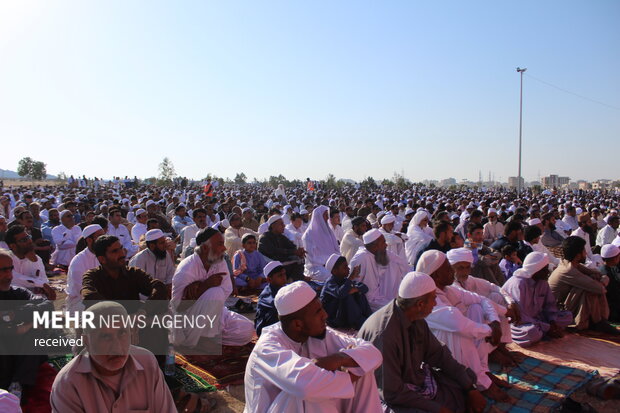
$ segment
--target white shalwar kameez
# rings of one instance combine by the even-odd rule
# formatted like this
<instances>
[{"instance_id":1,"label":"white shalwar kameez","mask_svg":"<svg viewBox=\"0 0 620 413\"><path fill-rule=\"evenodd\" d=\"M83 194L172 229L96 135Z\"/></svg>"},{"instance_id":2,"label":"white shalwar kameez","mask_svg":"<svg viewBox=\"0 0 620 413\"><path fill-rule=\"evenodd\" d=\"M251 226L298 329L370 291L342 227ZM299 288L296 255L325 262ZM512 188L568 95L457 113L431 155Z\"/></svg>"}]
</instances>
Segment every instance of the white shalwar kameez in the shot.
<instances>
[{"instance_id":1,"label":"white shalwar kameez","mask_svg":"<svg viewBox=\"0 0 620 413\"><path fill-rule=\"evenodd\" d=\"M67 311L83 311L84 307L81 296L82 280L85 273L91 269L99 267L100 263L94 253L87 248L85 248L72 259L68 269L67 278L67 291L66 307Z\"/></svg>"},{"instance_id":2,"label":"white shalwar kameez","mask_svg":"<svg viewBox=\"0 0 620 413\"><path fill-rule=\"evenodd\" d=\"M9 251L9 255L11 256L13 264L13 278L11 285L30 289L43 286L44 284L49 282L42 259L38 256L36 256L37 261L32 261L26 257L22 259L18 258L14 253Z\"/></svg>"},{"instance_id":3,"label":"white shalwar kameez","mask_svg":"<svg viewBox=\"0 0 620 413\"><path fill-rule=\"evenodd\" d=\"M185 288L195 281L204 281L214 274L224 273L220 286L212 287L205 291L184 313L191 316L208 315L212 316L216 314L209 314L209 310L213 308L213 302L221 303L220 320L212 325L215 327L210 329L190 328L175 331L175 345L181 345L189 347L195 347L201 337L214 337L221 333L222 345L239 346L247 344L252 338L254 334L254 327L252 322L245 316L229 311L224 304L225 300L229 297L233 289L227 263L223 260L210 266L209 271L206 270L200 257L195 253L180 262L172 280L172 298L170 304L174 312L181 302Z\"/></svg>"},{"instance_id":4,"label":"white shalwar kameez","mask_svg":"<svg viewBox=\"0 0 620 413\"><path fill-rule=\"evenodd\" d=\"M68 266L75 255L75 250L77 243L81 236L82 230L79 226L75 225L70 229L61 224L52 229L52 237L56 248L52 254L51 258L51 262L56 265L61 265Z\"/></svg>"},{"instance_id":5,"label":"white shalwar kameez","mask_svg":"<svg viewBox=\"0 0 620 413\"><path fill-rule=\"evenodd\" d=\"M283 332L280 322L263 329L261 335L248 360L245 375L245 397L246 401L244 413L355 413L359 412L370 413L382 412L374 371L382 363L382 355L372 344L364 340L347 336L328 328L324 339L310 338L304 343L295 342ZM341 371L329 371L316 366L312 360L337 353L342 352L348 355L358 363L359 367L347 369L350 373L360 377L354 384L348 372Z\"/></svg>"},{"instance_id":6,"label":"white shalwar kameez","mask_svg":"<svg viewBox=\"0 0 620 413\"><path fill-rule=\"evenodd\" d=\"M353 257L362 246L363 248L363 242L362 237L356 234L353 229L348 229L344 234L342 241L340 245L340 251L341 255L345 257L348 263L350 263Z\"/></svg>"},{"instance_id":7,"label":"white shalwar kameez","mask_svg":"<svg viewBox=\"0 0 620 413\"><path fill-rule=\"evenodd\" d=\"M138 245L133 244L129 231L126 226L121 224L117 227L110 223L108 226L107 234L117 237L125 250L126 250L127 258L131 258L137 253L139 249Z\"/></svg>"}]
</instances>

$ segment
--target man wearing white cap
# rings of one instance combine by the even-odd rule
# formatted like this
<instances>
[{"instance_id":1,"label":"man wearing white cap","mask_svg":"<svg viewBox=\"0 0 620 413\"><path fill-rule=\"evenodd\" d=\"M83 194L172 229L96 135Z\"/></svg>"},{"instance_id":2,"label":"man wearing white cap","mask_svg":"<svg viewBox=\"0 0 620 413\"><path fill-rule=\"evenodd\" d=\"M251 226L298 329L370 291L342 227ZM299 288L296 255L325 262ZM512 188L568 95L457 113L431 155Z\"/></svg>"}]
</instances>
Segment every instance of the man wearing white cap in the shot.
<instances>
[{"instance_id":1,"label":"man wearing white cap","mask_svg":"<svg viewBox=\"0 0 620 413\"><path fill-rule=\"evenodd\" d=\"M349 337L335 332L325 324L327 316L314 290L306 282L298 281L281 288L274 299L280 322L264 329L248 360L245 375L245 413L256 412L288 412L325 413L358 412L377 413L382 411L375 379L373 372L382 363L381 353L371 344L361 339Z\"/></svg>"},{"instance_id":2,"label":"man wearing white cap","mask_svg":"<svg viewBox=\"0 0 620 413\"><path fill-rule=\"evenodd\" d=\"M455 273L455 280L453 286L459 288L475 293L482 297L487 297L495 309L499 317L502 330L502 337L497 348L491 355L501 364L510 365L514 365L515 360L512 359L512 355L506 350L505 344L512 342L509 321L519 325L519 319L520 315L518 306L510 296L502 293L499 286L483 279L471 276L472 265L474 261L472 252L467 248L458 248L448 251L447 258Z\"/></svg>"},{"instance_id":3,"label":"man wearing white cap","mask_svg":"<svg viewBox=\"0 0 620 413\"><path fill-rule=\"evenodd\" d=\"M620 216L614 215L609 217L607 221L607 225L600 229L597 235L596 240L596 245L603 246L609 244L611 244L618 235L618 228L620 224Z\"/></svg>"},{"instance_id":4,"label":"man wearing white cap","mask_svg":"<svg viewBox=\"0 0 620 413\"><path fill-rule=\"evenodd\" d=\"M360 248L351 261L350 266L353 268L360 266L360 277L359 281L365 284L369 288L366 297L370 306L373 311L377 310L388 303L396 297L398 291L398 287L402 278L410 269L405 260L389 251L387 251L387 246L385 238L378 229L372 229L363 235L364 248Z\"/></svg>"},{"instance_id":5,"label":"man wearing white cap","mask_svg":"<svg viewBox=\"0 0 620 413\"><path fill-rule=\"evenodd\" d=\"M609 280L609 284L607 286L607 291L606 295L610 311L609 320L615 322L620 321L620 269L619 265L620 261L620 249L617 245L607 244L601 248L601 256L604 262L604 265L600 267L601 273L607 276Z\"/></svg>"},{"instance_id":6,"label":"man wearing white cap","mask_svg":"<svg viewBox=\"0 0 620 413\"><path fill-rule=\"evenodd\" d=\"M131 233L132 239L135 244L139 244L141 236L147 232L147 228L146 224L148 219L148 213L143 209L138 209L135 214L136 219L136 223L132 228Z\"/></svg>"},{"instance_id":7,"label":"man wearing white cap","mask_svg":"<svg viewBox=\"0 0 620 413\"><path fill-rule=\"evenodd\" d=\"M384 359L382 365L375 372L382 401L387 411L401 413L417 411L434 412L451 412L458 413L468 411L479 413L484 410L486 402L483 396L476 388L476 374L455 360L449 349L434 336L424 318L430 314L436 303L436 285L432 278L426 274L417 272L410 272L403 278L398 291L398 297L371 315L361 328L358 336L371 342L382 352Z\"/></svg>"},{"instance_id":8,"label":"man wearing white cap","mask_svg":"<svg viewBox=\"0 0 620 413\"><path fill-rule=\"evenodd\" d=\"M511 325L511 332L513 341L523 347L528 347L538 342L545 336L552 338L562 337L562 330L572 322L572 317L569 312L561 312L557 309L555 297L552 292L547 281L550 272L548 268L549 260L545 254L538 252L531 252L526 258L521 269L518 269L502 288L502 292L509 295L519 306L520 312L520 323Z\"/></svg>"},{"instance_id":9,"label":"man wearing white cap","mask_svg":"<svg viewBox=\"0 0 620 413\"><path fill-rule=\"evenodd\" d=\"M340 252L347 260L349 263L360 247L363 247L362 235L368 230L366 220L362 217L354 217L351 221L352 228L345 231L340 247Z\"/></svg>"},{"instance_id":10,"label":"man wearing white cap","mask_svg":"<svg viewBox=\"0 0 620 413\"><path fill-rule=\"evenodd\" d=\"M562 246L564 257L559 267L555 269L549 278L549 285L558 303L563 304L566 309L573 313L577 330L591 329L615 335L620 333L617 329L607 322L609 315L609 307L606 296L606 287L610 280L599 272L583 265L587 256L587 242L577 236L570 236L564 240Z\"/></svg>"},{"instance_id":11,"label":"man wearing white cap","mask_svg":"<svg viewBox=\"0 0 620 413\"><path fill-rule=\"evenodd\" d=\"M454 272L444 252L434 250L424 252L416 264L416 271L428 274L436 282L437 304L426 320L433 334L448 347L457 361L473 370L477 378L477 384L486 396L498 401L505 401L508 396L497 386L504 383L489 372L488 363L488 356L491 352L501 341L502 331L498 315L490 300L477 294L452 286L454 279Z\"/></svg>"},{"instance_id":12,"label":"man wearing white cap","mask_svg":"<svg viewBox=\"0 0 620 413\"><path fill-rule=\"evenodd\" d=\"M160 229L151 229L145 235L145 239L147 248L135 255L129 262L129 266L140 268L153 278L161 281L165 284L169 291L171 291L172 278L175 272L175 266L172 258L167 249L167 238Z\"/></svg>"},{"instance_id":13,"label":"man wearing white cap","mask_svg":"<svg viewBox=\"0 0 620 413\"><path fill-rule=\"evenodd\" d=\"M394 232L394 228L396 221L396 217L391 214L387 214L381 218L379 231L382 233L386 240L387 246L387 250L399 256L406 261L407 259L404 246L404 242L408 239L406 235L398 232Z\"/></svg>"},{"instance_id":14,"label":"man wearing white cap","mask_svg":"<svg viewBox=\"0 0 620 413\"><path fill-rule=\"evenodd\" d=\"M73 214L68 210L63 210L60 214L60 220L61 224L53 228L52 233L54 244L56 248L51 257L51 261L54 265L64 267L68 266L75 255L75 249L82 232L79 226L75 225Z\"/></svg>"},{"instance_id":15,"label":"man wearing white cap","mask_svg":"<svg viewBox=\"0 0 620 413\"><path fill-rule=\"evenodd\" d=\"M280 288L286 284L287 280L285 269L279 261L271 261L264 266L263 273L268 282L260 293L258 300L255 321L254 323L257 335L260 336L263 328L267 326L272 325L278 322L278 315L274 303L275 297Z\"/></svg>"},{"instance_id":16,"label":"man wearing white cap","mask_svg":"<svg viewBox=\"0 0 620 413\"><path fill-rule=\"evenodd\" d=\"M224 302L230 295L233 289L230 273L224 257L225 251L224 238L220 232L208 226L197 234L195 252L179 264L172 280L172 298L170 304L173 311L196 317L210 314L217 306L219 318L212 329L187 328L176 331L175 344L190 347L196 347L202 337L211 338L221 335L222 345L239 346L247 344L252 338L254 331L252 322L242 315L232 312L225 307Z\"/></svg>"},{"instance_id":17,"label":"man wearing white cap","mask_svg":"<svg viewBox=\"0 0 620 413\"><path fill-rule=\"evenodd\" d=\"M487 213L488 221L483 227L484 244L489 246L501 236L502 236L504 231L504 227L502 223L498 219L498 214L496 208L489 208Z\"/></svg>"},{"instance_id":18,"label":"man wearing white cap","mask_svg":"<svg viewBox=\"0 0 620 413\"><path fill-rule=\"evenodd\" d=\"M91 269L98 267L100 264L94 252L93 247L94 242L101 236L106 233L99 224L91 224L82 230L82 237L86 243L86 247L72 259L68 269L67 278L67 290L66 307L67 311L82 311L84 308L81 297L82 279L84 274Z\"/></svg>"}]
</instances>

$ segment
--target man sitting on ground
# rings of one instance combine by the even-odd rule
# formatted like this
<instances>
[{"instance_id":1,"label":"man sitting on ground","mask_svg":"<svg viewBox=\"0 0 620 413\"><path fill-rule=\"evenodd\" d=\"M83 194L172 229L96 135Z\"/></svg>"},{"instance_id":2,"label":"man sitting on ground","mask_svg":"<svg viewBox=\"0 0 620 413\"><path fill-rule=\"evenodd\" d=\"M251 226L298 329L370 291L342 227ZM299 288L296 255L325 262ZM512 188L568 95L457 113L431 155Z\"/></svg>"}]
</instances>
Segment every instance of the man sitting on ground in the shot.
<instances>
[{"instance_id":1,"label":"man sitting on ground","mask_svg":"<svg viewBox=\"0 0 620 413\"><path fill-rule=\"evenodd\" d=\"M263 328L269 326L278 322L278 315L274 303L275 297L280 288L284 286L287 282L286 271L279 261L271 261L264 266L263 273L266 278L268 283L261 292L258 299L256 316L254 321L256 332L259 337Z\"/></svg>"}]
</instances>

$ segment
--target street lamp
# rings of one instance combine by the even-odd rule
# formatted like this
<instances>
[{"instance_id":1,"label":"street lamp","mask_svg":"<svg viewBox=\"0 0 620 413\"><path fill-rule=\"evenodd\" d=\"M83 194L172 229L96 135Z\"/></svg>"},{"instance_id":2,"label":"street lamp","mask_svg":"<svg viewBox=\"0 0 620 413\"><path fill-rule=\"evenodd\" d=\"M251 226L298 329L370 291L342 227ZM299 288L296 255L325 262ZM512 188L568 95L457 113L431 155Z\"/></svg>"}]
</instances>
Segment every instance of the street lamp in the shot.
<instances>
[{"instance_id":1,"label":"street lamp","mask_svg":"<svg viewBox=\"0 0 620 413\"><path fill-rule=\"evenodd\" d=\"M517 193L519 197L521 193L521 187L522 177L521 168L522 146L522 113L523 91L523 74L528 68L521 68L517 67L516 71L520 73L520 78L521 83L520 88L520 112L519 135L519 146L518 169L518 178Z\"/></svg>"}]
</instances>

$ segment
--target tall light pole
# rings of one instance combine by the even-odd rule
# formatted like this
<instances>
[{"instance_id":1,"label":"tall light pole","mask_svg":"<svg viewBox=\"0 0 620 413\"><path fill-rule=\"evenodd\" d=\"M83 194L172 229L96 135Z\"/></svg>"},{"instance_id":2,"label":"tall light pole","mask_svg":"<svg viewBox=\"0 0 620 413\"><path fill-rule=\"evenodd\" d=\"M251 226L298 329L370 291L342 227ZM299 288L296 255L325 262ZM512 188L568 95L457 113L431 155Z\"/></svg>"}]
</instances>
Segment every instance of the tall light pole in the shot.
<instances>
[{"instance_id":1,"label":"tall light pole","mask_svg":"<svg viewBox=\"0 0 620 413\"><path fill-rule=\"evenodd\" d=\"M523 92L523 74L528 68L521 68L517 67L516 71L520 73L520 106L519 141L519 146L518 169L518 180L517 193L519 197L521 193L521 188L522 174L521 170L522 146L522 114Z\"/></svg>"}]
</instances>

